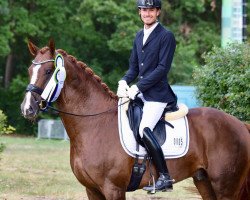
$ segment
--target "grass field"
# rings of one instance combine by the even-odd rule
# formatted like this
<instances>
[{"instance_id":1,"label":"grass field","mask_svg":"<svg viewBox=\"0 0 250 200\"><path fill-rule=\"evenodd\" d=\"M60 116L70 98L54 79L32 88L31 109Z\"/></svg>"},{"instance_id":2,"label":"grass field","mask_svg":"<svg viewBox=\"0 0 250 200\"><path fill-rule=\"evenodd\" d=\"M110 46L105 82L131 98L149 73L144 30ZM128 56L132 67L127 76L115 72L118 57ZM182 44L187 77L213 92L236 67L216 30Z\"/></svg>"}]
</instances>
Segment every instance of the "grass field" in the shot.
<instances>
[{"instance_id":1,"label":"grass field","mask_svg":"<svg viewBox=\"0 0 250 200\"><path fill-rule=\"evenodd\" d=\"M53 140L38 140L34 138L6 137L0 136L0 143L4 143L6 147L4 151L0 155L0 200L83 200L87 199L84 187L78 183L71 170L69 163L69 141ZM192 187L192 179L187 180L174 185L174 191L170 193L158 193L155 195L147 195L144 191L140 190L126 194L128 200L159 200L163 199L170 200L197 200L201 198L194 193L190 193L190 187Z\"/></svg>"}]
</instances>

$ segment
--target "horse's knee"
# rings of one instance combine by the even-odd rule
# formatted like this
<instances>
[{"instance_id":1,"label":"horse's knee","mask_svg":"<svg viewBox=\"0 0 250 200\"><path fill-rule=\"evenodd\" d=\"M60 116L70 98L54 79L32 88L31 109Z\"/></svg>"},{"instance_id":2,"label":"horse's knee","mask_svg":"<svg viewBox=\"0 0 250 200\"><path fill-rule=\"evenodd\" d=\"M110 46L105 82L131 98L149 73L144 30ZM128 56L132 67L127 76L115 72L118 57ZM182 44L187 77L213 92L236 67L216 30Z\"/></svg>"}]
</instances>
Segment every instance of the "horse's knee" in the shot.
<instances>
[{"instance_id":1,"label":"horse's knee","mask_svg":"<svg viewBox=\"0 0 250 200\"><path fill-rule=\"evenodd\" d=\"M89 200L106 200L105 196L100 192L98 190L94 189L86 188L86 192Z\"/></svg>"},{"instance_id":2,"label":"horse's knee","mask_svg":"<svg viewBox=\"0 0 250 200\"><path fill-rule=\"evenodd\" d=\"M112 189L110 190L106 192L105 191L105 196L106 200L125 200L126 197L125 192L124 190Z\"/></svg>"},{"instance_id":3,"label":"horse's knee","mask_svg":"<svg viewBox=\"0 0 250 200\"><path fill-rule=\"evenodd\" d=\"M125 196L126 191L123 189L112 184L107 184L103 187L103 191L102 191L104 195L106 200L125 200L126 198L126 194Z\"/></svg>"}]
</instances>

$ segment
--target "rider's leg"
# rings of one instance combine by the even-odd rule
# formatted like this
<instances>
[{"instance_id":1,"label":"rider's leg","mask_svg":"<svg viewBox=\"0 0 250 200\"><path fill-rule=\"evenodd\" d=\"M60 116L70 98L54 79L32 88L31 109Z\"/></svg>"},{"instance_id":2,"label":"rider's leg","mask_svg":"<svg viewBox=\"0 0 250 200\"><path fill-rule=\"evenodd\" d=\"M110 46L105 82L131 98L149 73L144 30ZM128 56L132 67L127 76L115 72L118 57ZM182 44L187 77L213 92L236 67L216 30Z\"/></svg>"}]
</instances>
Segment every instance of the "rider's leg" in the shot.
<instances>
[{"instance_id":1,"label":"rider's leg","mask_svg":"<svg viewBox=\"0 0 250 200\"><path fill-rule=\"evenodd\" d=\"M152 131L162 115L163 112L167 104L166 103L152 102L144 102L143 113L139 131L140 134L148 152L153 159L153 163L154 163L160 175L160 176L156 183L156 190L168 190L172 189L172 182L169 175L162 150L159 144L152 133ZM154 188L151 186L143 188L148 191L152 191Z\"/></svg>"},{"instance_id":2,"label":"rider's leg","mask_svg":"<svg viewBox=\"0 0 250 200\"><path fill-rule=\"evenodd\" d=\"M160 175L155 185L155 188L153 186L149 186L142 188L147 191L151 191L155 189L156 191L164 191L171 190L173 189L172 182L171 177L170 179L169 173L167 168L162 150L162 149L157 141L154 136L151 130L147 127L146 127L143 132L143 141L146 147L146 148L153 160L153 162Z\"/></svg>"},{"instance_id":3,"label":"rider's leg","mask_svg":"<svg viewBox=\"0 0 250 200\"><path fill-rule=\"evenodd\" d=\"M142 139L143 137L143 129L146 127L151 128L149 129L153 131L154 128L161 117L164 110L167 104L168 103L154 102L149 102L142 99L144 103L143 109L143 113L139 129L139 133Z\"/></svg>"}]
</instances>

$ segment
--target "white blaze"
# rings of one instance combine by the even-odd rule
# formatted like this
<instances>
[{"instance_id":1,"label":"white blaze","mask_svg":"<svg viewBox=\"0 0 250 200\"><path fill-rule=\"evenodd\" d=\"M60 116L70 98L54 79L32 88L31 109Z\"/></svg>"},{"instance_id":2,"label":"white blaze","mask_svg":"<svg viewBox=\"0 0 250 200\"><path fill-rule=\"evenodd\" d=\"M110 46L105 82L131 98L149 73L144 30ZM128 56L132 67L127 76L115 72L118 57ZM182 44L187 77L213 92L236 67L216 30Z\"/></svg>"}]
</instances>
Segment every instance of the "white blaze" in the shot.
<instances>
[{"instance_id":1,"label":"white blaze","mask_svg":"<svg viewBox=\"0 0 250 200\"><path fill-rule=\"evenodd\" d=\"M22 110L24 110L24 114L27 115L27 112L30 107L31 103L31 96L32 98L31 92L27 92L26 94L25 101L24 109Z\"/></svg>"},{"instance_id":2,"label":"white blaze","mask_svg":"<svg viewBox=\"0 0 250 200\"><path fill-rule=\"evenodd\" d=\"M37 80L38 76L38 72L41 66L41 64L37 64L39 65L35 65L33 68L33 71L31 79L30 84L35 84L35 83ZM24 114L26 115L28 110L31 106L31 99L32 95L31 92L27 92L26 94L26 98L24 108Z\"/></svg>"},{"instance_id":3,"label":"white blaze","mask_svg":"<svg viewBox=\"0 0 250 200\"><path fill-rule=\"evenodd\" d=\"M35 84L36 81L38 76L38 72L41 66L41 64L37 64L39 65L35 65L35 67L33 67L33 71L31 79L30 84Z\"/></svg>"}]
</instances>

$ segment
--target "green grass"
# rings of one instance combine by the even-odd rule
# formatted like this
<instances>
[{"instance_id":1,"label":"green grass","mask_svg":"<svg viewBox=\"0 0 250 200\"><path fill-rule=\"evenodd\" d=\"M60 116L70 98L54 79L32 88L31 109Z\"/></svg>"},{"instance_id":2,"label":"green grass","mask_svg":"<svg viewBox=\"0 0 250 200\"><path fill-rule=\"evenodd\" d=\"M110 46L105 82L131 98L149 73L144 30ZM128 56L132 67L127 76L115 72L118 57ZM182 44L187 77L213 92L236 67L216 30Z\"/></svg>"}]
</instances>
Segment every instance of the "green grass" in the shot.
<instances>
[{"instance_id":1,"label":"green grass","mask_svg":"<svg viewBox=\"0 0 250 200\"><path fill-rule=\"evenodd\" d=\"M5 147L4 151L0 153L0 200L21 200L19 199L28 200L83 200L87 199L84 187L78 183L71 170L69 162L69 142L58 140L38 140L34 138L24 138L0 136L0 143L4 143ZM132 193L127 193L127 199L131 200L148 199L169 199L173 200L192 199L200 199L194 194L186 190L185 188L191 186L191 179L174 185L174 192L170 193L157 193L157 195L147 195L144 191L140 190Z\"/></svg>"}]
</instances>

